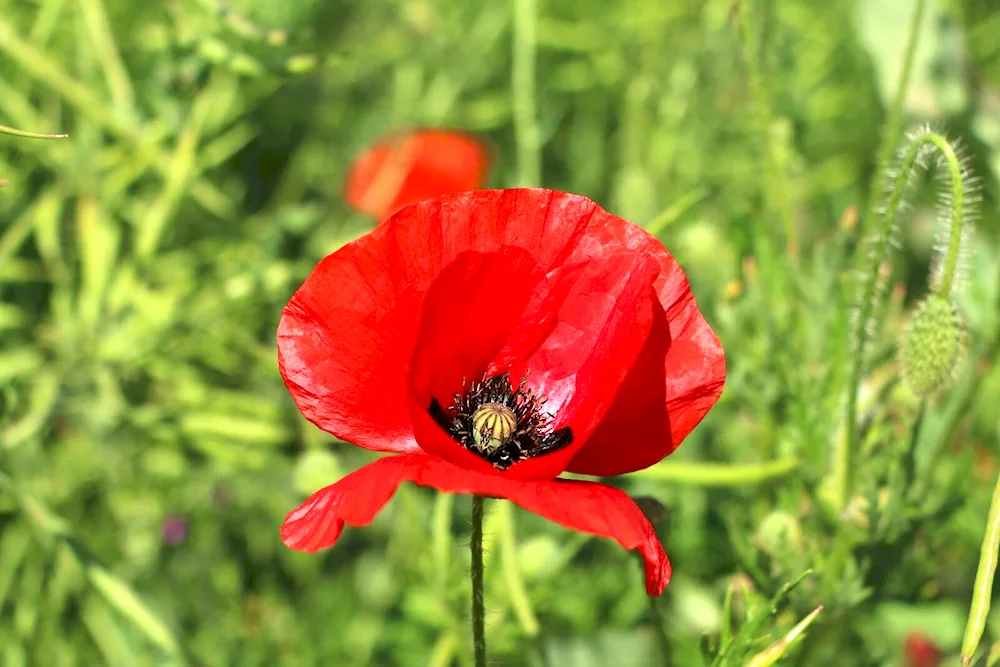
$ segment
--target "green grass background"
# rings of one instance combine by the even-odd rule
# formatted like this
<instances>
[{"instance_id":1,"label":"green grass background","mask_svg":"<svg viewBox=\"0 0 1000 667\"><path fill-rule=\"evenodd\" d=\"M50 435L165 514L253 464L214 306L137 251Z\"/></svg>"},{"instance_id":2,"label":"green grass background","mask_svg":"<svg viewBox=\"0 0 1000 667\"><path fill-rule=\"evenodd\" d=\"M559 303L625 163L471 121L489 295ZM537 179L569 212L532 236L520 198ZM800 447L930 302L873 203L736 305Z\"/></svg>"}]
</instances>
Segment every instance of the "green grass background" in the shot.
<instances>
[{"instance_id":1,"label":"green grass background","mask_svg":"<svg viewBox=\"0 0 1000 667\"><path fill-rule=\"evenodd\" d=\"M966 284L958 300L968 331L968 354L954 387L928 403L918 422L918 402L898 382L896 340L915 301L925 293L936 223L934 179L923 179L902 222L887 301L863 387L857 511L842 522L823 508L852 348L848 331L864 226L852 225L852 209L865 213L886 118L901 72L913 0L756 0L750 5L761 95L755 97L734 0L416 0L161 0L0 0L0 123L26 130L69 132L69 140L0 139L0 318L0 666L176 665L469 666L468 500L405 486L370 528L347 530L336 548L318 555L293 554L277 538L281 519L309 493L373 458L315 429L299 416L277 373L274 334L281 308L315 262L373 225L344 206L340 191L350 158L383 132L403 127L447 125L478 133L497 148L491 186L539 185L579 193L657 233L687 271L702 309L725 345L730 371L723 399L679 451L659 467L612 482L663 504L670 521L661 524L676 577L652 608L633 557L610 541L588 538L495 502L487 518L487 628L491 664L555 666L741 665L818 605L825 608L783 665L899 665L904 635L922 630L953 656L962 638L997 464L1000 393L997 182L1000 177L1000 9L994 0L929 0L903 110L904 129L929 121L962 144L983 191ZM189 522L183 543L165 544L162 525L172 515ZM765 602L809 569L813 571L772 609ZM899 471L912 454L916 481L903 485ZM983 645L1000 638L1000 619L993 616ZM657 626L667 635L670 658L657 643ZM731 627L746 629L723 653Z\"/></svg>"}]
</instances>

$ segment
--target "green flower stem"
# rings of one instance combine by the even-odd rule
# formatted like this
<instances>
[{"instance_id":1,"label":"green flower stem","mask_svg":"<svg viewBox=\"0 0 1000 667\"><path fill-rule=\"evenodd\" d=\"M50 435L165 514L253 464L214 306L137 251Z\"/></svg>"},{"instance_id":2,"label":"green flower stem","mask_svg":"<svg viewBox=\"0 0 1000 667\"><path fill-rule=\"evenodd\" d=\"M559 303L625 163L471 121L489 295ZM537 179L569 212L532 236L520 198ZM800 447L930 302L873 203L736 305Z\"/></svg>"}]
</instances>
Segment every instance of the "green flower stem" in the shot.
<instances>
[{"instance_id":1,"label":"green flower stem","mask_svg":"<svg viewBox=\"0 0 1000 667\"><path fill-rule=\"evenodd\" d=\"M484 584L483 551L483 531L484 499L479 496L473 496L472 503L472 528L470 544L471 550L472 615L472 624L475 667L487 667L485 635Z\"/></svg>"},{"instance_id":2,"label":"green flower stem","mask_svg":"<svg viewBox=\"0 0 1000 667\"><path fill-rule=\"evenodd\" d=\"M920 29L926 9L926 0L917 0L911 20L901 74L897 84L897 89L878 151L878 167L872 183L866 213L860 221L859 230L863 235L866 228L874 223L877 213L877 207L886 187L887 172L885 168L892 160L895 153L902 122L902 112L912 73L917 45L919 41Z\"/></svg>"},{"instance_id":3,"label":"green flower stem","mask_svg":"<svg viewBox=\"0 0 1000 667\"><path fill-rule=\"evenodd\" d=\"M964 191L965 185L960 161L952 145L940 135L931 135L930 140L941 152L947 164L951 181L951 213L949 241L940 281L937 285L932 285L932 292L948 299L950 295L954 280L960 255L964 216Z\"/></svg>"},{"instance_id":4,"label":"green flower stem","mask_svg":"<svg viewBox=\"0 0 1000 667\"><path fill-rule=\"evenodd\" d=\"M852 326L852 337L855 347L847 389L846 404L846 433L834 461L834 501L839 510L846 506L854 487L855 466L854 453L857 447L857 405L859 389L865 371L866 349L876 306L879 268L888 258L891 251L891 239L894 222L903 200L911 174L922 152L929 146L939 151L946 164L951 180L952 199L950 240L943 267L942 278L935 291L946 297L952 287L959 255L964 215L964 184L962 168L954 149L945 137L928 129L912 137L906 146L885 212L880 219L873 248L864 271L863 293L858 303L858 314Z\"/></svg>"},{"instance_id":5,"label":"green flower stem","mask_svg":"<svg viewBox=\"0 0 1000 667\"><path fill-rule=\"evenodd\" d=\"M0 125L0 134L5 134L24 138L41 139L59 139L66 138L69 136L65 133L57 134L51 134L37 133L20 130L11 127Z\"/></svg>"},{"instance_id":6,"label":"green flower stem","mask_svg":"<svg viewBox=\"0 0 1000 667\"><path fill-rule=\"evenodd\" d=\"M779 153L779 149L771 135L772 110L763 79L760 63L761 57L757 48L757 34L750 7L750 0L740 0L740 22L742 47L747 67L750 91L755 111L755 120L763 149L767 157L767 172L766 203L769 209L778 209L785 231L788 253L793 258L797 257L799 245L797 231Z\"/></svg>"},{"instance_id":7,"label":"green flower stem","mask_svg":"<svg viewBox=\"0 0 1000 667\"><path fill-rule=\"evenodd\" d=\"M754 464L725 464L686 462L675 462L655 466L631 473L633 477L698 486L742 486L762 483L788 475L799 467L800 463L798 457L790 456L764 463Z\"/></svg>"},{"instance_id":8,"label":"green flower stem","mask_svg":"<svg viewBox=\"0 0 1000 667\"><path fill-rule=\"evenodd\" d=\"M513 46L512 83L514 126L516 139L518 185L524 187L539 187L541 183L540 133L536 120L535 83L535 68L537 21L536 0L513 0Z\"/></svg>"},{"instance_id":9,"label":"green flower stem","mask_svg":"<svg viewBox=\"0 0 1000 667\"><path fill-rule=\"evenodd\" d=\"M961 662L963 667L971 664L974 655L984 632L987 615L989 611L994 578L997 567L998 555L1000 548L1000 477L998 477L988 514L986 532L982 543L980 561L975 581L968 622L961 649Z\"/></svg>"}]
</instances>

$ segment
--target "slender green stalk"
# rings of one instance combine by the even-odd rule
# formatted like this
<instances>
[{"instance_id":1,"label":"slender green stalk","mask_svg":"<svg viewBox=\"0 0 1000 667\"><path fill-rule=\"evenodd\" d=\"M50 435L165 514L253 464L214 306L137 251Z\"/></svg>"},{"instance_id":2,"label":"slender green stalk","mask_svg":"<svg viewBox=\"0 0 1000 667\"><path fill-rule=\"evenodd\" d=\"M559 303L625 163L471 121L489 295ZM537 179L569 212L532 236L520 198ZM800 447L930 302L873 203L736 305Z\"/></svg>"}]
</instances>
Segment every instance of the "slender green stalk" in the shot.
<instances>
[{"instance_id":1,"label":"slender green stalk","mask_svg":"<svg viewBox=\"0 0 1000 667\"><path fill-rule=\"evenodd\" d=\"M932 291L948 300L952 289L960 255L963 226L963 221L965 217L964 205L965 195L965 185L960 161L952 145L943 137L939 135L931 135L929 139L941 152L948 166L951 180L951 209L950 232L947 250L942 267L940 282L932 286Z\"/></svg>"},{"instance_id":2,"label":"slender green stalk","mask_svg":"<svg viewBox=\"0 0 1000 667\"><path fill-rule=\"evenodd\" d=\"M472 503L472 528L470 544L471 550L472 615L472 623L474 654L474 663L476 667L487 667L486 654L485 629L483 548L483 531L484 499L479 496L473 496Z\"/></svg>"},{"instance_id":3,"label":"slender green stalk","mask_svg":"<svg viewBox=\"0 0 1000 667\"><path fill-rule=\"evenodd\" d=\"M889 114L878 152L878 168L874 176L865 215L860 221L859 230L863 235L866 229L872 225L877 215L877 207L886 187L887 172L885 168L891 162L896 150L902 122L902 112L912 73L916 50L919 41L920 29L926 9L926 0L917 0L911 20L901 74L897 84L896 93Z\"/></svg>"},{"instance_id":4,"label":"slender green stalk","mask_svg":"<svg viewBox=\"0 0 1000 667\"><path fill-rule=\"evenodd\" d=\"M771 135L772 115L771 104L764 85L760 61L761 57L757 47L757 33L752 14L749 0L740 0L740 17L741 41L748 72L749 85L755 111L755 120L763 149L767 157L767 172L766 203L769 213L776 208L785 229L787 251L792 258L797 257L799 248L798 235L793 214L792 207L778 149Z\"/></svg>"},{"instance_id":5,"label":"slender green stalk","mask_svg":"<svg viewBox=\"0 0 1000 667\"><path fill-rule=\"evenodd\" d=\"M658 465L632 473L630 476L696 486L737 486L758 484L782 477L791 473L799 467L800 463L798 457L791 456L768 462L756 464L727 464L684 462L675 462Z\"/></svg>"},{"instance_id":6,"label":"slender green stalk","mask_svg":"<svg viewBox=\"0 0 1000 667\"><path fill-rule=\"evenodd\" d=\"M694 207L709 195L709 188L702 186L697 186L674 201L644 227L652 236L658 236L670 226L679 220Z\"/></svg>"},{"instance_id":7,"label":"slender green stalk","mask_svg":"<svg viewBox=\"0 0 1000 667\"><path fill-rule=\"evenodd\" d=\"M514 125L516 139L518 185L525 187L539 187L541 183L540 133L536 118L535 87L535 72L537 17L536 0L513 0L513 57L512 86Z\"/></svg>"},{"instance_id":8,"label":"slender green stalk","mask_svg":"<svg viewBox=\"0 0 1000 667\"><path fill-rule=\"evenodd\" d=\"M961 649L961 662L963 666L970 665L983 634L990 605L994 578L997 567L998 555L1000 548L1000 477L998 477L988 514L986 532L982 543L980 561L976 576L968 621Z\"/></svg>"},{"instance_id":9,"label":"slender green stalk","mask_svg":"<svg viewBox=\"0 0 1000 667\"><path fill-rule=\"evenodd\" d=\"M24 138L43 139L59 139L66 138L69 136L65 133L57 134L53 134L37 133L20 130L11 127L0 125L0 134L6 134Z\"/></svg>"},{"instance_id":10,"label":"slender green stalk","mask_svg":"<svg viewBox=\"0 0 1000 667\"><path fill-rule=\"evenodd\" d=\"M524 583L517 565L517 544L514 529L512 506L510 502L499 503L497 510L501 567L507 591L511 604L525 634L531 637L536 636L540 630L538 621L526 591Z\"/></svg>"},{"instance_id":11,"label":"slender green stalk","mask_svg":"<svg viewBox=\"0 0 1000 667\"><path fill-rule=\"evenodd\" d=\"M952 199L950 240L943 266L942 277L936 290L946 297L952 286L959 256L964 216L964 183L961 165L954 149L945 137L929 129L925 129L911 138L905 149L885 212L880 221L873 247L864 271L863 293L858 303L858 312L852 326L852 338L855 348L847 387L846 404L846 433L834 461L834 497L837 508L844 509L853 490L855 471L854 455L857 448L857 405L859 389L865 371L868 340L873 326L873 318L876 308L879 270L891 252L891 238L895 219L903 201L911 175L922 152L928 145L938 150L946 164L951 181Z\"/></svg>"}]
</instances>

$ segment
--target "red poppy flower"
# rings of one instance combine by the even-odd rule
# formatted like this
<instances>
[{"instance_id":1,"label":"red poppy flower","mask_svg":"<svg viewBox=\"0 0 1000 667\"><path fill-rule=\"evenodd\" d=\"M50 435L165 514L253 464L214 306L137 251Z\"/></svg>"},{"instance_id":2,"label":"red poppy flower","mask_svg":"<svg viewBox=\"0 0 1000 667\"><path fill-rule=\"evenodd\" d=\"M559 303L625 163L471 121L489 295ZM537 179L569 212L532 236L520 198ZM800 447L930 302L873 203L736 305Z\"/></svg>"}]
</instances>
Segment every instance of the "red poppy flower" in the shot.
<instances>
[{"instance_id":1,"label":"red poppy flower","mask_svg":"<svg viewBox=\"0 0 1000 667\"><path fill-rule=\"evenodd\" d=\"M364 448L398 455L379 459L318 492L287 517L280 532L287 547L309 552L334 545L345 524L368 525L404 480L448 492L504 498L570 528L616 539L626 549L638 549L646 561L647 592L657 596L670 578L670 563L647 518L625 492L597 482L555 479L563 471L610 477L651 466L673 451L715 403L722 390L726 367L722 347L699 311L684 273L659 241L635 225L611 215L584 197L541 189L483 190L449 195L404 208L374 230L322 260L285 307L277 332L279 365L286 384L304 416L324 430Z\"/></svg>"},{"instance_id":2,"label":"red poppy flower","mask_svg":"<svg viewBox=\"0 0 1000 667\"><path fill-rule=\"evenodd\" d=\"M354 161L348 173L344 194L346 201L352 208L382 220L405 205L451 193L478 189L484 185L488 174L490 158L486 147L471 136L458 132L439 130L422 130L403 135L394 135L377 142Z\"/></svg>"},{"instance_id":3,"label":"red poppy flower","mask_svg":"<svg viewBox=\"0 0 1000 667\"><path fill-rule=\"evenodd\" d=\"M943 659L943 655L931 638L922 633L916 632L907 635L904 642L905 667L938 667Z\"/></svg>"}]
</instances>

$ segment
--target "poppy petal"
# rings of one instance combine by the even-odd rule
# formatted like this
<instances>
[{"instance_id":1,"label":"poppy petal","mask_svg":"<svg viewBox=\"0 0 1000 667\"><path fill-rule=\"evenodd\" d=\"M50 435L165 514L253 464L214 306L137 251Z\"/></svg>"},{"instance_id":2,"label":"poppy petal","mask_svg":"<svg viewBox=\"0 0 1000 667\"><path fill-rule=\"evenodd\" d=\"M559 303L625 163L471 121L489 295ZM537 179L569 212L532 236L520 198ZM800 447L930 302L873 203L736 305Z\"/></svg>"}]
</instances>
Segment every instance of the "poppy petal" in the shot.
<instances>
[{"instance_id":1,"label":"poppy petal","mask_svg":"<svg viewBox=\"0 0 1000 667\"><path fill-rule=\"evenodd\" d=\"M590 437L574 455L567 468L575 473L611 476L646 468L656 463L672 452L675 447L667 406L665 369L663 360L671 344L670 333L665 314L660 307L654 313L653 322L643 350L619 387L613 403Z\"/></svg>"},{"instance_id":2,"label":"poppy petal","mask_svg":"<svg viewBox=\"0 0 1000 667\"><path fill-rule=\"evenodd\" d=\"M569 461L585 442L614 399L616 390L645 345L655 310L660 309L652 285L659 269L658 264L647 255L631 254L590 260L568 272L554 272L549 278L552 293L560 292L561 299L557 304L556 321L551 333L526 361L527 386L546 399L545 409L553 415L552 430L570 427L574 444L549 454L519 462L511 467L511 475L523 479L553 478L564 470ZM522 353L522 341L516 340L499 355L493 365L498 369L519 361L509 356L512 349Z\"/></svg>"},{"instance_id":3,"label":"poppy petal","mask_svg":"<svg viewBox=\"0 0 1000 667\"><path fill-rule=\"evenodd\" d=\"M403 480L451 493L474 494L508 499L526 509L572 529L614 539L625 548L638 550L645 560L647 593L658 596L671 578L671 568L667 556L649 521L631 498L616 488L593 482L566 480L519 481L495 474L474 472L457 467L439 458L419 455L387 456L359 469L338 482L315 493L302 505L288 515L281 529L282 540L291 549L312 552L334 545L346 524L357 527L367 525L385 505Z\"/></svg>"},{"instance_id":4,"label":"poppy petal","mask_svg":"<svg viewBox=\"0 0 1000 667\"><path fill-rule=\"evenodd\" d=\"M425 452L471 468L492 467L487 462L467 450L449 436L440 437L444 432L431 420L425 418L434 399L444 408L450 405L453 397L481 378L519 320L537 285L546 279L527 250L507 246L493 253L465 252L445 268L431 286L424 300L420 328L413 356L410 362L409 383L412 400L410 404L417 441Z\"/></svg>"},{"instance_id":5,"label":"poppy petal","mask_svg":"<svg viewBox=\"0 0 1000 667\"><path fill-rule=\"evenodd\" d=\"M726 374L725 356L720 343L698 310L691 293L673 308L680 316L673 320L668 312L665 321L655 326L647 341L647 346L618 390L614 403L596 430L567 467L570 472L605 476L620 475L649 467L674 451L715 404L722 392Z\"/></svg>"},{"instance_id":6,"label":"poppy petal","mask_svg":"<svg viewBox=\"0 0 1000 667\"><path fill-rule=\"evenodd\" d=\"M490 156L484 144L471 136L460 132L441 130L422 130L402 135L394 135L375 143L372 147L357 158L349 170L344 190L345 201L355 210L384 219L407 204L429 199L448 193L479 189L484 185L489 170Z\"/></svg>"},{"instance_id":7,"label":"poppy petal","mask_svg":"<svg viewBox=\"0 0 1000 667\"><path fill-rule=\"evenodd\" d=\"M602 211L596 218L601 224L592 229L593 237L615 247L626 247L655 258L661 269L654 285L666 316L668 336L651 334L642 356L619 389L613 405L598 428L567 468L570 472L607 476L623 474L648 467L673 451L714 406L722 392L726 375L726 361L721 343L701 314L685 274L660 241L643 230ZM665 354L661 353L664 338L670 339ZM662 430L665 412L670 431ZM621 425L629 425L628 436L624 438ZM663 384L664 391L661 395L656 384Z\"/></svg>"},{"instance_id":8,"label":"poppy petal","mask_svg":"<svg viewBox=\"0 0 1000 667\"><path fill-rule=\"evenodd\" d=\"M298 408L308 420L337 437L368 449L391 452L419 452L410 424L405 387L405 369L415 336L421 290L413 288L412 282L400 277L399 258L385 251L385 228L379 228L363 242L353 242L320 262L283 310L277 333L279 369Z\"/></svg>"}]
</instances>

